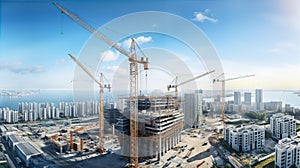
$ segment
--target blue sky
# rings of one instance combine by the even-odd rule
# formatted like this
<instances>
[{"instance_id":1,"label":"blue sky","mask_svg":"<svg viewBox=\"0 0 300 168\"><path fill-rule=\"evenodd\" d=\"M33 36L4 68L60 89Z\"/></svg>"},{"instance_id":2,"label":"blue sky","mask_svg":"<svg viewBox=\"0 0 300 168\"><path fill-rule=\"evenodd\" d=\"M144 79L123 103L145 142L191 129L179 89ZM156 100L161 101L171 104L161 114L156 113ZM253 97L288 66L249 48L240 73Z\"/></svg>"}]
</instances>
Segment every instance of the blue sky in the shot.
<instances>
[{"instance_id":1,"label":"blue sky","mask_svg":"<svg viewBox=\"0 0 300 168\"><path fill-rule=\"evenodd\" d=\"M300 3L296 0L268 0L264 1L256 0L239 1L235 0L230 1L210 0L193 0L181 1L177 0L153 1L73 1L55 1L60 5L74 12L93 26L97 28L116 18L132 13L144 11L162 11L177 15L188 20L204 32L214 46L221 60L226 77L248 74L255 74L256 78L236 81L227 84L227 88L299 89L300 83L298 72L300 72L300 51L299 47L300 43ZM91 35L85 30L67 17L62 15L49 1L41 1L1 0L1 7L0 65L0 89L28 89L32 88L41 89L72 89L72 82L75 64L67 56L68 52L78 56L83 47ZM140 38L141 48L154 47L165 48L181 56L191 68L195 69L197 65L193 65L193 60L188 58L191 52L186 49L176 40L153 34L137 34L135 38ZM112 69L120 65L125 56L118 55L115 60L107 64ZM117 33L123 30L110 30ZM123 44L124 40L118 42ZM201 71L206 70L200 67ZM208 82L204 87L209 86ZM180 30L180 25L176 28Z\"/></svg>"}]
</instances>

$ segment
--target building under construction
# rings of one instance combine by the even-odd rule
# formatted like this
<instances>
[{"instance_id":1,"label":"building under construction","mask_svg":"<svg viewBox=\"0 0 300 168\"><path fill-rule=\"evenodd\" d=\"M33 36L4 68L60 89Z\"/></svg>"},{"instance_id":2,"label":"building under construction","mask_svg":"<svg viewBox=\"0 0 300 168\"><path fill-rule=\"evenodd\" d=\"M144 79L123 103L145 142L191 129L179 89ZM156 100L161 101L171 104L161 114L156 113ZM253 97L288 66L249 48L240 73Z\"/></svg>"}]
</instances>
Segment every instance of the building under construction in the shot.
<instances>
[{"instance_id":1,"label":"building under construction","mask_svg":"<svg viewBox=\"0 0 300 168\"><path fill-rule=\"evenodd\" d=\"M139 158L157 157L159 159L165 153L177 144L181 139L181 132L183 128L184 117L183 112L179 109L175 107L175 98L170 96L154 97L139 96L138 103L138 107L139 111L138 116L138 154ZM129 101L128 99L127 107L125 106L124 112L122 117L118 118L116 125L117 132L121 146L121 153L125 156L130 156L130 145L129 109Z\"/></svg>"}]
</instances>

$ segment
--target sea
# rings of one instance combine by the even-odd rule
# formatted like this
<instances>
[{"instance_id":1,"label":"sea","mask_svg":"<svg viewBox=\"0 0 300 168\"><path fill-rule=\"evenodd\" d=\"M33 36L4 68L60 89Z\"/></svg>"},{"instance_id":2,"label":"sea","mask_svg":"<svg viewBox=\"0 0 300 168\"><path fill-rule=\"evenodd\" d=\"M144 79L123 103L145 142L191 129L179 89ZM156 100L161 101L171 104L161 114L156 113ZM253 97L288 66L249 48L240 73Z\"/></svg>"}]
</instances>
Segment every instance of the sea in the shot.
<instances>
[{"instance_id":1,"label":"sea","mask_svg":"<svg viewBox=\"0 0 300 168\"><path fill-rule=\"evenodd\" d=\"M18 110L18 104L22 102L28 102L47 103L45 102L53 103L57 105L58 105L59 102L73 102L74 100L73 91L71 90L40 90L40 91L34 94L25 96L0 96L0 108L8 107L10 109L14 110ZM282 90L264 90L263 93L263 102L278 101L282 101L283 106L286 104L290 104L291 106L296 108L300 108L300 95L299 97L297 93L294 93L297 91L288 90L290 91ZM252 92L252 102L255 102L255 92ZM226 101L233 100L233 96L228 96L230 97L226 97ZM95 93L95 100L98 98L97 93ZM105 100L109 99L109 97L105 95ZM242 98L242 102L243 100L243 92L241 92Z\"/></svg>"}]
</instances>

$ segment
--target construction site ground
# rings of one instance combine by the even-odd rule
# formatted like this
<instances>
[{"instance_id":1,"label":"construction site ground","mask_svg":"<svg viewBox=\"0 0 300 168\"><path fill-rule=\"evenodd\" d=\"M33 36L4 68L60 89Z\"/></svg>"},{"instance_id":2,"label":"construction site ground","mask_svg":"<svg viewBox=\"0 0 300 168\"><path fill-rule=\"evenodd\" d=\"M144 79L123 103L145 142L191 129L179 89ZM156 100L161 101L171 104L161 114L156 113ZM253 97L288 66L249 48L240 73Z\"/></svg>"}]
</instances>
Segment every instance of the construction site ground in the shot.
<instances>
[{"instance_id":1,"label":"construction site ground","mask_svg":"<svg viewBox=\"0 0 300 168\"><path fill-rule=\"evenodd\" d=\"M182 133L182 141L175 147L182 147L186 146L183 151L179 148L174 148L170 150L166 153L162 157L160 162L157 162L157 158L151 159L152 164L148 162L148 164L147 165L146 161L139 164L140 167L144 168L169 167L182 167L193 168L197 167L200 163L202 168L208 167L206 168L208 168L212 167L213 161L212 159L210 150L211 146L209 142L208 143L208 138L212 133L208 131L197 129L188 131ZM191 154L186 158L187 153L188 153L191 148L195 149L191 150ZM168 159L172 157L170 156L176 156L172 159ZM166 166L169 161L171 163L167 166Z\"/></svg>"}]
</instances>

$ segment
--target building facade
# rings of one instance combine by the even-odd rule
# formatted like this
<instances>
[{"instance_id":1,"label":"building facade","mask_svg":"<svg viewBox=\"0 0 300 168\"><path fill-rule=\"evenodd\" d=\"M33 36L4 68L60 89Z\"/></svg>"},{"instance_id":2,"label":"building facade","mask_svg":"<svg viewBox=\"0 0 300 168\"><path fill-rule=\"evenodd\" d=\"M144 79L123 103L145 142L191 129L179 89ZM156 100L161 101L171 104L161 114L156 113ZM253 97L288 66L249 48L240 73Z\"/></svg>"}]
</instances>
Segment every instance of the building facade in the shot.
<instances>
[{"instance_id":1,"label":"building facade","mask_svg":"<svg viewBox=\"0 0 300 168\"><path fill-rule=\"evenodd\" d=\"M138 142L138 151L138 156L142 158L147 157L157 157L158 160L181 141L181 132L183 127L184 121L184 115L181 109L175 108L175 101L174 97L168 96L153 97L149 97L139 96L138 103L138 107L139 111L138 116L138 135L139 133ZM129 108L125 106L124 112L116 121L116 133L119 139L121 148L120 153L125 156L130 156L130 131Z\"/></svg>"},{"instance_id":2,"label":"building facade","mask_svg":"<svg viewBox=\"0 0 300 168\"><path fill-rule=\"evenodd\" d=\"M263 93L262 89L256 89L255 92L255 99L256 107L256 111L262 111L263 109Z\"/></svg>"},{"instance_id":3,"label":"building facade","mask_svg":"<svg viewBox=\"0 0 300 168\"><path fill-rule=\"evenodd\" d=\"M202 90L196 90L195 93L192 93L184 94L184 122L185 128L198 127L202 124L202 117L203 113L202 104L203 99L202 98Z\"/></svg>"},{"instance_id":4,"label":"building facade","mask_svg":"<svg viewBox=\"0 0 300 168\"><path fill-rule=\"evenodd\" d=\"M273 114L270 118L270 129L273 137L277 139L287 138L288 137L292 137L296 135L296 122L294 118L294 116L286 115L279 113L275 114Z\"/></svg>"},{"instance_id":5,"label":"building facade","mask_svg":"<svg viewBox=\"0 0 300 168\"><path fill-rule=\"evenodd\" d=\"M286 138L279 140L278 144L275 147L275 166L278 168L286 168L295 167L300 168L300 137L298 136L296 136L292 138Z\"/></svg>"},{"instance_id":6,"label":"building facade","mask_svg":"<svg viewBox=\"0 0 300 168\"><path fill-rule=\"evenodd\" d=\"M249 151L254 149L258 149L263 147L265 143L265 130L262 126L254 125L249 125L247 126L243 126L239 127L231 126L225 128L224 137L225 141L235 150L238 151L242 151L244 152Z\"/></svg>"},{"instance_id":7,"label":"building facade","mask_svg":"<svg viewBox=\"0 0 300 168\"><path fill-rule=\"evenodd\" d=\"M239 92L234 92L234 104L236 105L240 105L241 103L241 93Z\"/></svg>"},{"instance_id":8,"label":"building facade","mask_svg":"<svg viewBox=\"0 0 300 168\"><path fill-rule=\"evenodd\" d=\"M251 92L245 92L244 95L244 103L247 105L251 105L252 101L251 103Z\"/></svg>"}]
</instances>

